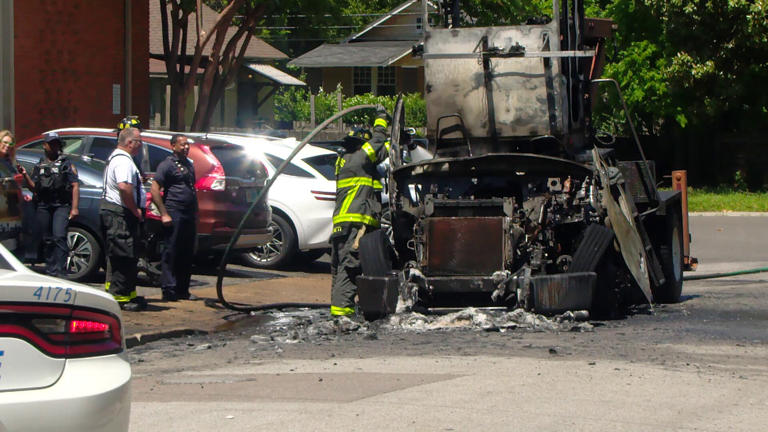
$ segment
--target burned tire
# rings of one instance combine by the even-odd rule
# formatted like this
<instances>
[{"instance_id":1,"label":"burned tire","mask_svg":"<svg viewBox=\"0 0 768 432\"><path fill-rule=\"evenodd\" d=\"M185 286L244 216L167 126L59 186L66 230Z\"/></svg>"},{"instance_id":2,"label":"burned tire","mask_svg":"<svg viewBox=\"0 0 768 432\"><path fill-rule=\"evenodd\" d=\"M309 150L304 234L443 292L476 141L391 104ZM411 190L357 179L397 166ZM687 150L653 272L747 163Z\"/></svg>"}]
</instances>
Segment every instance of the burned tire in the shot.
<instances>
[{"instance_id":1,"label":"burned tire","mask_svg":"<svg viewBox=\"0 0 768 432\"><path fill-rule=\"evenodd\" d=\"M378 230L366 234L360 239L359 246L359 258L364 276L386 276L392 269L392 264L389 240L384 230Z\"/></svg>"},{"instance_id":2,"label":"burned tire","mask_svg":"<svg viewBox=\"0 0 768 432\"><path fill-rule=\"evenodd\" d=\"M256 268L267 269L271 269L283 267L291 263L297 251L296 247L297 239L292 227L280 214L273 213L271 226L273 230L273 238L266 244L258 247L247 253L242 253L241 258L245 265Z\"/></svg>"},{"instance_id":3,"label":"burned tire","mask_svg":"<svg viewBox=\"0 0 768 432\"><path fill-rule=\"evenodd\" d=\"M657 249L665 280L663 284L654 287L653 292L654 300L658 303L676 303L680 301L682 291L683 279L683 239L682 218L679 211L675 211L667 216L664 226L660 244Z\"/></svg>"},{"instance_id":4,"label":"burned tire","mask_svg":"<svg viewBox=\"0 0 768 432\"><path fill-rule=\"evenodd\" d=\"M622 289L625 285L625 280L631 277L628 273L619 253L611 247L604 255L599 262L596 268L597 278L595 289L590 310L590 317L596 319L614 319L622 317L624 313L624 306L622 300Z\"/></svg>"}]
</instances>

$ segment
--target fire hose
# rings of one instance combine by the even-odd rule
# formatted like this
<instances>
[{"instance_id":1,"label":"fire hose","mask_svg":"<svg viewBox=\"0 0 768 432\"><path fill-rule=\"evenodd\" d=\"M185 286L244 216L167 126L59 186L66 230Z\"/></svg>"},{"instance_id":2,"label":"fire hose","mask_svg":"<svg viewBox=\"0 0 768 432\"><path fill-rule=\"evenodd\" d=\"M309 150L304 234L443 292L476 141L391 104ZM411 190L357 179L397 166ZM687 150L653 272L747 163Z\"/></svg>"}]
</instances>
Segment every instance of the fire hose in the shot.
<instances>
[{"instance_id":1,"label":"fire hose","mask_svg":"<svg viewBox=\"0 0 768 432\"><path fill-rule=\"evenodd\" d=\"M760 268L748 269L739 271L705 274L699 274L682 277L684 281L693 280L698 280L718 278L751 274L759 273L764 272L768 272L768 267L758 267Z\"/></svg>"},{"instance_id":2,"label":"fire hose","mask_svg":"<svg viewBox=\"0 0 768 432\"><path fill-rule=\"evenodd\" d=\"M328 308L331 304L307 303L293 303L289 302L258 305L235 304L226 300L223 293L223 280L227 262L233 246L239 237L246 221L256 207L267 195L268 191L278 177L301 149L316 135L331 123L349 113L364 109L376 109L380 106L367 104L350 107L339 112L323 122L309 133L281 164L267 182L262 190L243 216L238 226L228 244L221 259L218 270L216 286L218 300L225 308L238 312L248 312L272 309L299 308Z\"/></svg>"}]
</instances>

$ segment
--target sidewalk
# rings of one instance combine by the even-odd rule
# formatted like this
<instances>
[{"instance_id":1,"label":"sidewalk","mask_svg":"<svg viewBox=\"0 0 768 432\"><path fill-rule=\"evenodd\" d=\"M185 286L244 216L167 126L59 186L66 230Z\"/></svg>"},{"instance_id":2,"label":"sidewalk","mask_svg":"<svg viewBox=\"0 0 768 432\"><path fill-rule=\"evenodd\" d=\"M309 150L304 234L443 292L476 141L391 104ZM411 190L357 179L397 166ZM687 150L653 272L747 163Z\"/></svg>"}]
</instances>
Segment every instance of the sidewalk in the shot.
<instances>
[{"instance_id":1,"label":"sidewalk","mask_svg":"<svg viewBox=\"0 0 768 432\"><path fill-rule=\"evenodd\" d=\"M163 338L181 336L185 334L204 333L227 330L233 322L247 317L247 315L227 309L218 304L215 283L190 290L201 300L193 301L163 302L159 288L139 288L138 294L145 296L148 302L148 310L140 312L122 312L125 337L128 348ZM233 279L225 279L223 290L224 298L231 303L254 305L283 302L306 303L322 303L326 304L330 302L330 275L320 274L307 277L278 277L267 279L256 279L242 283L232 283Z\"/></svg>"}]
</instances>

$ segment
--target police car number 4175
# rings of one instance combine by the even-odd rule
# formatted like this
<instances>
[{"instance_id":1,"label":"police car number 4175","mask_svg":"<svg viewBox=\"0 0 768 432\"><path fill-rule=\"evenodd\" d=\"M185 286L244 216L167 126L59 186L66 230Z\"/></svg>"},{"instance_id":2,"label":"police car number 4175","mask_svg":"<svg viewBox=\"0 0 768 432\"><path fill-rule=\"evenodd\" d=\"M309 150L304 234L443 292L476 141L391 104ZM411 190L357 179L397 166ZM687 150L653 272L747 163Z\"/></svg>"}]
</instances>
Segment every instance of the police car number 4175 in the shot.
<instances>
[{"instance_id":1,"label":"police car number 4175","mask_svg":"<svg viewBox=\"0 0 768 432\"><path fill-rule=\"evenodd\" d=\"M74 289L70 288L47 286L40 286L33 292L32 296L39 301L44 301L66 303L73 303L75 295Z\"/></svg>"}]
</instances>

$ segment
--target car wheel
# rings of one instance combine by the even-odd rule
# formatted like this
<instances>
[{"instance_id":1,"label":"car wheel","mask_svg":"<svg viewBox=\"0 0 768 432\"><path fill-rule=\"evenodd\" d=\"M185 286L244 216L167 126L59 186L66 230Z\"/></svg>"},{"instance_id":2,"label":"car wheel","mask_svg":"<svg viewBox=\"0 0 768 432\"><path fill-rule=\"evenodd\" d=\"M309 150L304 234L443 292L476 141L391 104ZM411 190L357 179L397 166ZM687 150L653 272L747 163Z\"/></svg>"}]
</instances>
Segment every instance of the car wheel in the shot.
<instances>
[{"instance_id":1,"label":"car wheel","mask_svg":"<svg viewBox=\"0 0 768 432\"><path fill-rule=\"evenodd\" d=\"M86 230L78 227L69 227L67 235L67 241L69 252L66 262L65 267L67 273L65 278L69 280L80 282L92 279L99 270L102 251L100 245L94 236Z\"/></svg>"},{"instance_id":2,"label":"car wheel","mask_svg":"<svg viewBox=\"0 0 768 432\"><path fill-rule=\"evenodd\" d=\"M245 264L251 267L269 269L281 267L291 263L296 253L296 235L288 222L279 215L273 212L271 226L273 230L273 236L269 243L258 247L247 253L242 254L242 258Z\"/></svg>"},{"instance_id":3,"label":"car wheel","mask_svg":"<svg viewBox=\"0 0 768 432\"><path fill-rule=\"evenodd\" d=\"M676 303L680 301L682 291L683 279L683 238L682 221L680 213L676 211L666 217L664 235L662 242L657 249L665 280L665 282L653 290L654 300L659 303Z\"/></svg>"}]
</instances>

